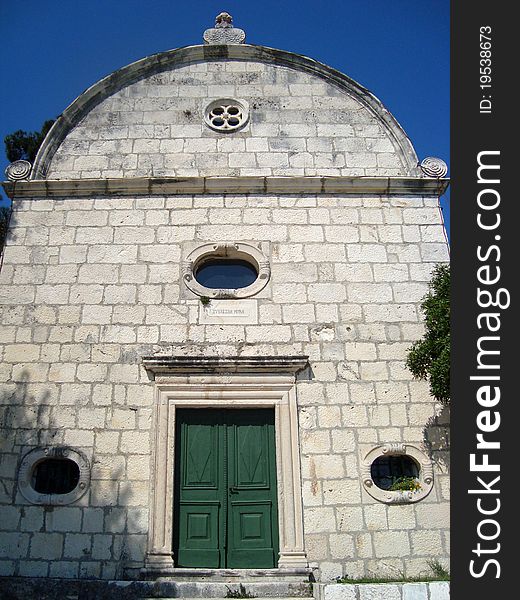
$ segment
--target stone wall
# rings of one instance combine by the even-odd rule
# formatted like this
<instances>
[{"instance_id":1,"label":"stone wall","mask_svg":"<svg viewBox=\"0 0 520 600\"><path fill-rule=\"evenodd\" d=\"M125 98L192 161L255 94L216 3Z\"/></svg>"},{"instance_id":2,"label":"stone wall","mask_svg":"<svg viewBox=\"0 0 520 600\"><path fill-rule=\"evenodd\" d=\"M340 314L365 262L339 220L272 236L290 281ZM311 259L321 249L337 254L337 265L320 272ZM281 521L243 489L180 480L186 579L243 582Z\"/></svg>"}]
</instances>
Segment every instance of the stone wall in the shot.
<instances>
[{"instance_id":1,"label":"stone wall","mask_svg":"<svg viewBox=\"0 0 520 600\"><path fill-rule=\"evenodd\" d=\"M421 583L397 583L375 584L332 584L328 585L316 584L314 596L318 600L449 600L450 596L450 586L449 582L437 582Z\"/></svg>"},{"instance_id":2,"label":"stone wall","mask_svg":"<svg viewBox=\"0 0 520 600\"><path fill-rule=\"evenodd\" d=\"M48 178L57 179L156 176L240 176L299 175L386 176L409 175L399 144L378 116L358 99L322 78L301 71L263 62L233 60L197 62L143 78L110 95L91 110L66 137L50 164ZM210 102L220 98L242 99L249 105L250 121L243 129L228 135L213 130L204 124L204 111Z\"/></svg>"},{"instance_id":3,"label":"stone wall","mask_svg":"<svg viewBox=\"0 0 520 600\"><path fill-rule=\"evenodd\" d=\"M250 194L17 200L0 279L2 325L0 375L3 382L0 398L3 414L0 501L1 575L122 578L124 567L140 568L147 540L153 388L139 358L159 351L189 355L309 355L313 378L297 383L301 440L305 537L310 562L318 564L324 579L370 573L413 576L428 572L428 559L446 560L448 552L448 466L445 411L430 398L427 383L414 381L405 364L406 350L423 332L420 304L434 264L448 257L436 198L416 196L288 195L274 196ZM272 281L257 301L258 323L249 325L200 325L199 300L186 294L180 276L180 258L193 241L262 241L271 259ZM360 482L360 459L374 445L387 442L416 443L432 450L435 478L432 494L414 505L384 505L368 495ZM92 481L88 493L70 507L31 506L17 490L17 468L21 457L30 447L65 444L81 449L92 463Z\"/></svg>"}]
</instances>

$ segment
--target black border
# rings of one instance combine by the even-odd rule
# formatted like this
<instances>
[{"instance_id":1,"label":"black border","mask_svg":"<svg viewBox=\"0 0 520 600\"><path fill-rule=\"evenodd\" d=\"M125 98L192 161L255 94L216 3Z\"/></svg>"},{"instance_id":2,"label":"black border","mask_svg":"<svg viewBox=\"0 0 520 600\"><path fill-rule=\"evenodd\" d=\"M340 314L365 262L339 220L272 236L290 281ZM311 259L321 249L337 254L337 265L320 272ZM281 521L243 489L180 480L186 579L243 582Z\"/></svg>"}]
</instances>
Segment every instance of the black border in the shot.
<instances>
[{"instance_id":1,"label":"black border","mask_svg":"<svg viewBox=\"0 0 520 600\"><path fill-rule=\"evenodd\" d=\"M516 440L519 436L514 410L518 401L518 391L514 377L517 366L516 349L519 327L515 314L517 304L514 286L518 252L514 242L517 236L518 192L513 187L515 154L512 144L519 131L515 111L518 50L517 42L520 38L512 12L513 4L496 2L454 0L451 5L452 30L451 45L451 107L452 129L451 149L452 367L452 445L451 476L453 497L452 506L452 598L473 600L517 597L515 581L520 575L520 565L514 563L520 508L516 471ZM511 291L511 303L508 309L500 310L500 373L501 400L496 410L500 411L501 425L493 437L501 443L501 449L490 453L490 460L498 461L501 467L499 484L501 508L495 517L501 527L500 536L493 542L480 542L489 549L499 541L501 549L495 554L482 555L480 559L472 552L478 542L477 525L483 517L476 508L477 495L468 494L468 490L476 487L476 473L470 471L470 453L475 452L477 428L476 417L481 408L476 401L476 391L481 383L469 380L476 373L477 339L485 334L477 328L477 315L488 310L479 308L477 302L477 270L482 264L477 257L477 246L488 247L495 242L500 246L500 261L495 263L496 253L489 262L501 268L500 286ZM477 196L482 187L477 181L477 157L480 151L500 150L500 184L493 186L500 194L501 227L491 232L480 229L477 224ZM491 26L492 48L492 90L480 89L480 27ZM476 578L470 574L469 565L472 559L479 560L477 571L483 567L486 557L500 562L500 577L495 566L489 565L482 577ZM479 104L484 94L492 96L492 114L481 114Z\"/></svg>"}]
</instances>

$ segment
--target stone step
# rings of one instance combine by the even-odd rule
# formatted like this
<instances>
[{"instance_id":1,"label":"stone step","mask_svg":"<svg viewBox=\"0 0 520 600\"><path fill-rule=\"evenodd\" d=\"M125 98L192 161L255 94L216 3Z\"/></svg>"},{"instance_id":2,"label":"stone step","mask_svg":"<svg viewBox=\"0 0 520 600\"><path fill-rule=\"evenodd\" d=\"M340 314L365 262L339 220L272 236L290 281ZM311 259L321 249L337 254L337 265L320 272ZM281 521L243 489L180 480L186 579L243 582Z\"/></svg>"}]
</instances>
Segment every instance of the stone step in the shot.
<instances>
[{"instance_id":1,"label":"stone step","mask_svg":"<svg viewBox=\"0 0 520 600\"><path fill-rule=\"evenodd\" d=\"M174 597L175 596L170 597L156 596L152 597L146 597L138 598L138 600L157 600L158 598L161 600L200 600L200 598ZM294 597L277 597L277 600L294 600ZM264 597L266 598L258 597L254 597L254 600L272 600L272 598ZM229 600L229 597L223 597L221 598L214 598L211 600Z\"/></svg>"},{"instance_id":2,"label":"stone step","mask_svg":"<svg viewBox=\"0 0 520 600\"><path fill-rule=\"evenodd\" d=\"M187 598L194 599L209 598L213 599L232 598L258 598L267 599L308 598L313 596L312 585L308 580L304 582L269 580L246 581L242 580L232 582L202 581L187 581L162 579L150 584L155 598ZM152 595L143 590L147 596Z\"/></svg>"},{"instance_id":3,"label":"stone step","mask_svg":"<svg viewBox=\"0 0 520 600\"><path fill-rule=\"evenodd\" d=\"M219 583L240 583L264 581L269 581L303 583L309 583L312 571L308 568L261 569L239 569L183 568L176 567L167 572L159 573L150 572L151 579L156 580L159 575L162 579L186 582L200 582L209 581Z\"/></svg>"},{"instance_id":4,"label":"stone step","mask_svg":"<svg viewBox=\"0 0 520 600\"><path fill-rule=\"evenodd\" d=\"M50 578L0 577L0 598L11 598L15 600L142 600L147 599L180 600L200 600L205 597L214 600L245 599L253 597L260 600L307 600L312 597L312 586L307 575L307 581L281 581L269 576L263 577L260 572L248 573L249 581L237 579L238 574L234 571L226 574L220 573L224 580L209 579L196 581L184 580L180 577L161 577L153 581L139 580L113 580L109 581ZM214 572L207 577L218 577Z\"/></svg>"}]
</instances>

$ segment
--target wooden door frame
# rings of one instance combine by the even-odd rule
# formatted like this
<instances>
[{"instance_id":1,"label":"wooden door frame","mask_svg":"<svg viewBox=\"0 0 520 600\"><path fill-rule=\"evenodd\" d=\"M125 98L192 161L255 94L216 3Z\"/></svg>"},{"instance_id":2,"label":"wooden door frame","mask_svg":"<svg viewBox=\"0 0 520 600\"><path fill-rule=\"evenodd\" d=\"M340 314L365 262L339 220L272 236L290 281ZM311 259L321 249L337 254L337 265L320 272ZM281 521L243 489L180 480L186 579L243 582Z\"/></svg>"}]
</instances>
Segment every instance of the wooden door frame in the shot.
<instances>
[{"instance_id":1,"label":"wooden door frame","mask_svg":"<svg viewBox=\"0 0 520 600\"><path fill-rule=\"evenodd\" d=\"M155 395L149 526L148 548L145 560L145 574L166 574L174 568L175 560L172 547L175 449L175 417L177 408L232 408L237 409L274 408L279 532L280 547L278 568L307 568L308 564L304 544L298 422L295 374L307 366L307 357L284 357L145 357L143 363L155 381Z\"/></svg>"}]
</instances>

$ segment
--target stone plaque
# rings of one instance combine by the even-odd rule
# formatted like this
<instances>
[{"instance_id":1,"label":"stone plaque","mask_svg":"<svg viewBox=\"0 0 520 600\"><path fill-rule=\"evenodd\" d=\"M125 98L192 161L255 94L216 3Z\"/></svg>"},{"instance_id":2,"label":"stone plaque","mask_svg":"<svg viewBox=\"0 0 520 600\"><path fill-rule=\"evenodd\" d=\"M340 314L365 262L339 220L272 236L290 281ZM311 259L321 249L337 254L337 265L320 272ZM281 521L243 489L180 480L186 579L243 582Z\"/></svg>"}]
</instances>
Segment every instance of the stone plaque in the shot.
<instances>
[{"instance_id":1,"label":"stone plaque","mask_svg":"<svg viewBox=\"0 0 520 600\"><path fill-rule=\"evenodd\" d=\"M220 300L212 300L206 305L201 304L199 312L199 324L258 324L257 300L245 299L241 300L235 299L222 299Z\"/></svg>"}]
</instances>

